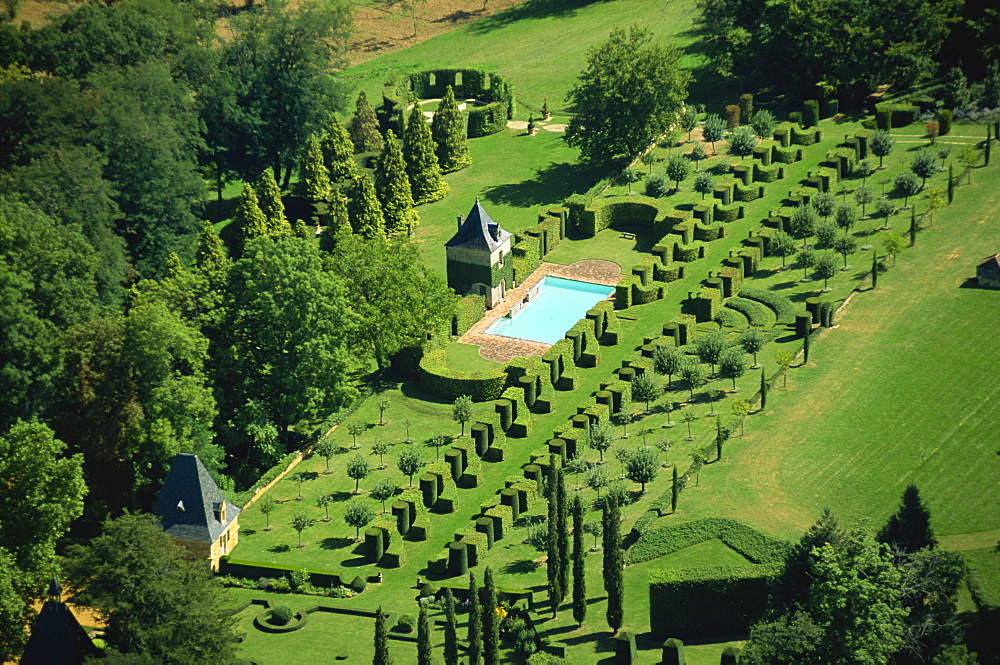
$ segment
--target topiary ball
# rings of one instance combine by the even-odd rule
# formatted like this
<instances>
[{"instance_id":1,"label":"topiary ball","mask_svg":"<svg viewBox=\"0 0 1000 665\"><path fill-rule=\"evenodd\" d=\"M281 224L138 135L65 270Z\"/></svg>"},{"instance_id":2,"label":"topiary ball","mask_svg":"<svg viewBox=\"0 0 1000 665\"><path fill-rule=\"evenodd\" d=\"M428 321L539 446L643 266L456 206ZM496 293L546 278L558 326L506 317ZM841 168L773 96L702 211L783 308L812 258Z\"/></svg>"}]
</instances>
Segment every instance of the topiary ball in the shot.
<instances>
[{"instance_id":1,"label":"topiary ball","mask_svg":"<svg viewBox=\"0 0 1000 665\"><path fill-rule=\"evenodd\" d=\"M286 606L278 606L271 611L271 623L282 626L288 624L294 616L294 613L292 609Z\"/></svg>"}]
</instances>

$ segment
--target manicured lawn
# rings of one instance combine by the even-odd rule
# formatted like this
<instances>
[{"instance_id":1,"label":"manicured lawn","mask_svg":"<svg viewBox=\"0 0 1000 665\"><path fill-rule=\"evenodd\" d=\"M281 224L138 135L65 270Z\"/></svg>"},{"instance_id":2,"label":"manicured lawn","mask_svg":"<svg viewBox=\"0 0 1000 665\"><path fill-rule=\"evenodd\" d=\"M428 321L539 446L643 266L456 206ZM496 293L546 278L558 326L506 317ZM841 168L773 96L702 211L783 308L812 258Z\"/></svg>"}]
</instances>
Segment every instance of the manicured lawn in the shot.
<instances>
[{"instance_id":1,"label":"manicured lawn","mask_svg":"<svg viewBox=\"0 0 1000 665\"><path fill-rule=\"evenodd\" d=\"M1000 359L992 333L1000 322L1000 304L996 292L962 287L979 259L997 250L1000 180L996 166L974 171L972 185L958 188L954 206L939 211L933 227L920 233L916 249L906 251L874 291L860 292L840 320L840 326L821 335L809 365L793 370L789 389L776 396L765 416L750 418L747 437L732 444L730 459L703 472L702 487L683 495L681 518L725 514L781 536L791 537L810 524L824 506L831 506L845 524L867 517L880 523L896 506L903 488L910 482L918 483L932 511L934 529L942 535L996 530L1000 525L996 433L1000 428L1000 414L995 407L1000 390Z\"/></svg>"}]
</instances>

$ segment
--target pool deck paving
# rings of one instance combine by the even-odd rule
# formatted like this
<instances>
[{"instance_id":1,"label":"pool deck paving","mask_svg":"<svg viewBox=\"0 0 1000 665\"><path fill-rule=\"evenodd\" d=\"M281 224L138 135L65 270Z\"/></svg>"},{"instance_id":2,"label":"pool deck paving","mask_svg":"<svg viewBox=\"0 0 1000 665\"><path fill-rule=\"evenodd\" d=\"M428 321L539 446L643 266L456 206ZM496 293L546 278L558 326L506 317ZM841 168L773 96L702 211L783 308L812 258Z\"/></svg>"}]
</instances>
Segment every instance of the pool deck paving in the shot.
<instances>
[{"instance_id":1,"label":"pool deck paving","mask_svg":"<svg viewBox=\"0 0 1000 665\"><path fill-rule=\"evenodd\" d=\"M543 262L524 282L506 293L504 299L469 330L456 341L479 346L479 354L486 359L499 362L506 362L517 357L526 357L544 354L553 345L494 334L487 334L486 330L501 317L506 315L514 304L523 300L527 293L546 276L552 276L610 286L616 285L621 278L621 268L614 262L602 260L581 260L568 266L559 264Z\"/></svg>"}]
</instances>

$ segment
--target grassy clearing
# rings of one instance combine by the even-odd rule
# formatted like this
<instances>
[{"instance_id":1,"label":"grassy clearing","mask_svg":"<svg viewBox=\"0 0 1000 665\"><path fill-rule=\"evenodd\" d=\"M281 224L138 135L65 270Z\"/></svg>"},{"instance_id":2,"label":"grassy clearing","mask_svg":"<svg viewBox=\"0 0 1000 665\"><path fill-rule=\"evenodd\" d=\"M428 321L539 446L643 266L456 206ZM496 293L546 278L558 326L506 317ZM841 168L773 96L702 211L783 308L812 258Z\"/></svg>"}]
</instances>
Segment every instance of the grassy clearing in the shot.
<instances>
[{"instance_id":1,"label":"grassy clearing","mask_svg":"<svg viewBox=\"0 0 1000 665\"><path fill-rule=\"evenodd\" d=\"M995 508L1000 498L995 440L1000 421L995 405L999 394L1000 359L991 334L1000 320L996 292L962 287L980 257L996 251L1000 213L1000 178L995 167L974 172L972 185L959 188L954 205L939 212L933 227L919 234L917 247L901 256L898 266L883 278L878 290L860 293L841 318L839 327L823 334L808 366L794 369L789 390L778 397L764 417L752 417L747 437L733 445L729 461L705 470L703 487L684 496L683 518L724 514L778 535L791 536L807 527L824 506L830 506L845 523L868 517L879 523L895 508L903 488L910 482L918 483L932 510L935 531L943 535L995 530L1000 524Z\"/></svg>"}]
</instances>

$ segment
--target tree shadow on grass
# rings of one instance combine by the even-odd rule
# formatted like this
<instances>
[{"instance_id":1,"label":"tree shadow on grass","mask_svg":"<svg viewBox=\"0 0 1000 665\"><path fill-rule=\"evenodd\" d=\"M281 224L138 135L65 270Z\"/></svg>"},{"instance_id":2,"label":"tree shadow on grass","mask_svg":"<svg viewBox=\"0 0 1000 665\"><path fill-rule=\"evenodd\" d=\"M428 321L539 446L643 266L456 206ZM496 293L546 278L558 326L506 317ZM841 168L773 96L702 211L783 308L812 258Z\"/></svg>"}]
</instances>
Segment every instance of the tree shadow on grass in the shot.
<instances>
[{"instance_id":1,"label":"tree shadow on grass","mask_svg":"<svg viewBox=\"0 0 1000 665\"><path fill-rule=\"evenodd\" d=\"M503 572L507 574L527 574L536 571L538 566L533 560L527 559L516 561L506 564L503 569Z\"/></svg>"},{"instance_id":2,"label":"tree shadow on grass","mask_svg":"<svg viewBox=\"0 0 1000 665\"><path fill-rule=\"evenodd\" d=\"M276 545L266 550L273 553L286 553L291 550L291 546L287 544L279 544L281 545Z\"/></svg>"},{"instance_id":3,"label":"tree shadow on grass","mask_svg":"<svg viewBox=\"0 0 1000 665\"><path fill-rule=\"evenodd\" d=\"M578 9L594 3L589 0L529 0L511 8L483 18L470 25L468 30L474 34L483 35L505 27L523 20L549 18L568 18L576 15Z\"/></svg>"},{"instance_id":4,"label":"tree shadow on grass","mask_svg":"<svg viewBox=\"0 0 1000 665\"><path fill-rule=\"evenodd\" d=\"M329 537L320 541L319 544L320 548L326 550L338 550L349 546L353 541L353 539L344 537Z\"/></svg>"},{"instance_id":5,"label":"tree shadow on grass","mask_svg":"<svg viewBox=\"0 0 1000 665\"><path fill-rule=\"evenodd\" d=\"M599 167L585 163L553 162L536 170L533 178L517 183L502 184L487 188L482 195L490 203L508 205L514 207L529 208L561 200L574 193L581 193L587 190L600 178L602 171Z\"/></svg>"}]
</instances>

